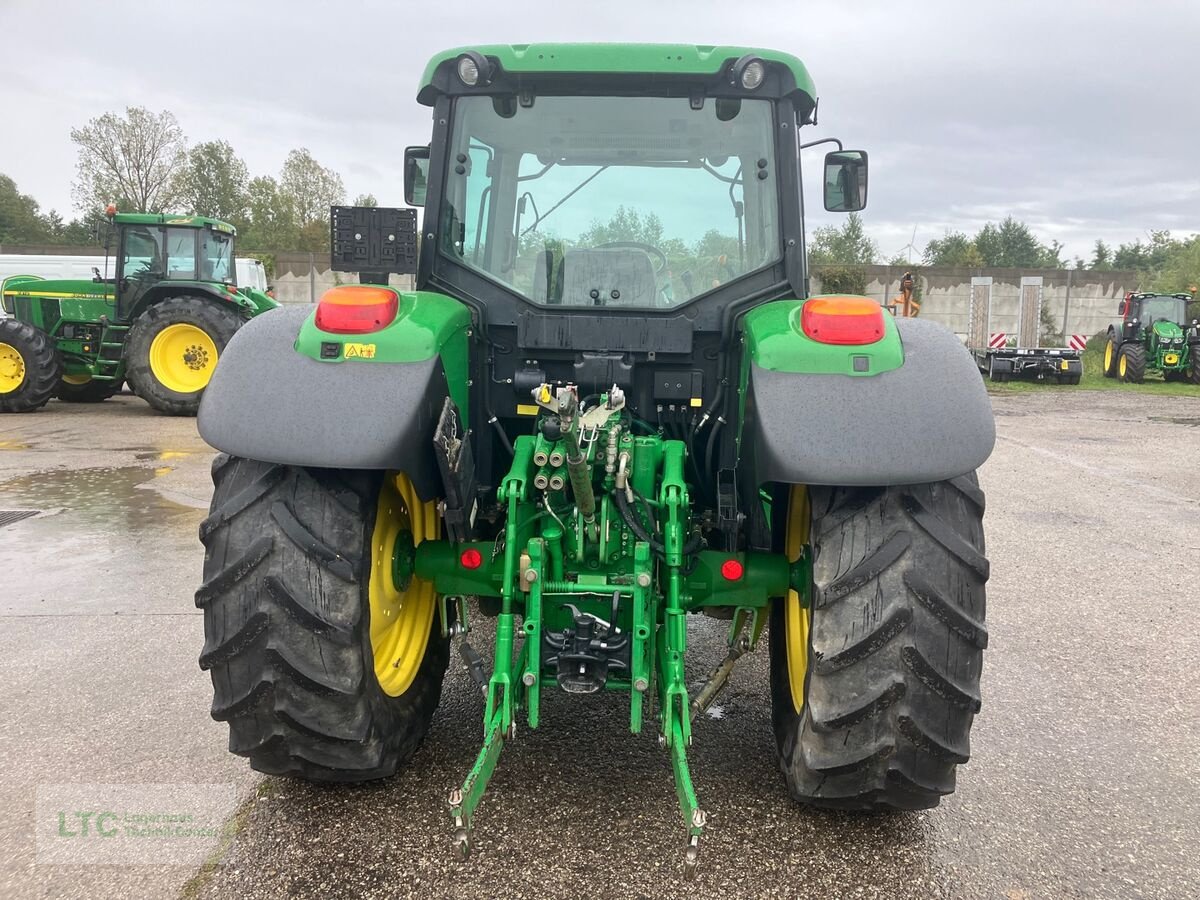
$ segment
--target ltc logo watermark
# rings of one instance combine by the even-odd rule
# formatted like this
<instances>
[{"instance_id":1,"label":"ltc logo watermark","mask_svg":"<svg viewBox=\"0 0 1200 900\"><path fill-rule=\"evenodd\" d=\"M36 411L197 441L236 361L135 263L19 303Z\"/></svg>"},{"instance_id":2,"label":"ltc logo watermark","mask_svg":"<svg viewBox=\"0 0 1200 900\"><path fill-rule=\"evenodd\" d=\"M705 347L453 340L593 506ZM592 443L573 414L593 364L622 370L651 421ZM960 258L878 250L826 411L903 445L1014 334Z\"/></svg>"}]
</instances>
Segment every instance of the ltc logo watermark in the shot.
<instances>
[{"instance_id":1,"label":"ltc logo watermark","mask_svg":"<svg viewBox=\"0 0 1200 900\"><path fill-rule=\"evenodd\" d=\"M102 785L40 785L37 790L35 821L38 864L159 864L198 865L210 857L228 832L237 804L236 788L229 784L110 784Z\"/></svg>"}]
</instances>

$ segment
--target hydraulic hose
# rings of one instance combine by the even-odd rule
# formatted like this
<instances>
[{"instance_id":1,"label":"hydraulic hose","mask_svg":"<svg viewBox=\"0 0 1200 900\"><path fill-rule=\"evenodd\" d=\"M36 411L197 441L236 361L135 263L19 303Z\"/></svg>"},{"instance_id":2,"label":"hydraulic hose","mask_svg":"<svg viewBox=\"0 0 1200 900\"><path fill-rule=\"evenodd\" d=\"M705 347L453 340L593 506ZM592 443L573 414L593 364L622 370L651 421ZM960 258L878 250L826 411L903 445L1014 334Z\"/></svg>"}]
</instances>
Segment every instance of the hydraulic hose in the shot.
<instances>
[{"instance_id":1,"label":"hydraulic hose","mask_svg":"<svg viewBox=\"0 0 1200 900\"><path fill-rule=\"evenodd\" d=\"M638 539L649 544L652 550L660 555L665 555L666 551L665 545L655 536L646 530L629 505L629 501L622 490L613 490L614 501L623 520ZM693 535L683 547L682 555L691 556L699 550L703 543L703 537L698 533ZM635 493L636 497L642 501L650 521L654 523L653 514L645 502L645 498Z\"/></svg>"}]
</instances>

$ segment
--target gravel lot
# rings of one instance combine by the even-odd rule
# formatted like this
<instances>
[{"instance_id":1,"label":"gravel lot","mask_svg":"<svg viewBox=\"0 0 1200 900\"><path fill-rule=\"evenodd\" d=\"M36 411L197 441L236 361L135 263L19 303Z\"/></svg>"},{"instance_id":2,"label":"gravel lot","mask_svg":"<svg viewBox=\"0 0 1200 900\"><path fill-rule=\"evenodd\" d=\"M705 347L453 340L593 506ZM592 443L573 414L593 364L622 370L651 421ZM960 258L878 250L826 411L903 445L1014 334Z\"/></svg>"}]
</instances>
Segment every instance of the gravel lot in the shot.
<instances>
[{"instance_id":1,"label":"gravel lot","mask_svg":"<svg viewBox=\"0 0 1200 900\"><path fill-rule=\"evenodd\" d=\"M258 777L225 751L225 727L209 720L210 686L195 662L204 637L192 597L203 555L195 534L209 495L207 451L189 420L163 418L128 395L91 408L53 403L43 413L0 419L0 509L40 509L47 513L0 529L0 674L7 686L0 747L0 897L173 896L196 874L189 867L37 866L32 836L35 787L47 783L172 782L234 784L244 800L239 830L221 865L190 883L185 894L204 898L307 896L498 896L1187 897L1200 891L1200 773L1200 611L1193 600L1200 573L1200 399L1050 389L993 398L1000 439L980 478L990 501L985 525L992 568L982 707L957 793L927 813L864 817L812 812L789 802L772 757L765 650L743 659L720 703L721 716L698 723L692 757L696 789L710 816L698 886L685 886L678 876L683 845L667 758L649 734L634 738L622 726L622 698L546 696L542 728L509 744L476 820L477 849L466 865L451 861L444 798L470 767L481 735L481 698L453 668L432 731L409 769L383 784L333 789ZM724 655L721 624L696 619L692 670L699 679Z\"/></svg>"}]
</instances>

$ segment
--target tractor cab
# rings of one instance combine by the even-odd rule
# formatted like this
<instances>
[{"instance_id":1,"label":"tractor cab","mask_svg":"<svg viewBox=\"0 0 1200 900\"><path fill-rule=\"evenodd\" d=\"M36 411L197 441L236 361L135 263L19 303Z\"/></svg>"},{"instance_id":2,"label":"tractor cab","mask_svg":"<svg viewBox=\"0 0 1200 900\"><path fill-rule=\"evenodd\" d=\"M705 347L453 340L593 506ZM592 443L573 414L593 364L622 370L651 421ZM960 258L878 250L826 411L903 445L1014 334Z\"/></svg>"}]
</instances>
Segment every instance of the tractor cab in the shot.
<instances>
[{"instance_id":1,"label":"tractor cab","mask_svg":"<svg viewBox=\"0 0 1200 900\"><path fill-rule=\"evenodd\" d=\"M542 383L578 385L582 397L620 387L633 414L658 427L684 432L697 414L733 415L713 400L731 404L734 392L719 387L736 383L739 363L729 344L747 312L775 299L808 297L800 161L800 128L815 121L815 91L805 66L790 54L748 49L641 46L615 53L601 45L552 51L497 46L440 53L425 69L417 101L434 109L431 143L405 150L405 191L408 204L423 207L423 238L415 268L417 288L456 297L469 307L492 343L512 351L490 354L477 382L489 386L469 428L486 436L497 419L510 439L528 427L530 389ZM847 212L862 209L866 202L867 154L836 146L820 174L827 210ZM508 457L486 438L478 453L489 478L502 475ZM735 434L713 442L712 458L733 464Z\"/></svg>"},{"instance_id":2,"label":"tractor cab","mask_svg":"<svg viewBox=\"0 0 1200 900\"><path fill-rule=\"evenodd\" d=\"M1187 324L1187 303L1191 299L1189 295L1180 293L1171 295L1145 292L1141 293L1129 292L1119 305L1118 313L1126 323L1133 325L1138 324L1149 327L1158 322L1170 322L1182 328Z\"/></svg>"},{"instance_id":3,"label":"tractor cab","mask_svg":"<svg viewBox=\"0 0 1200 900\"><path fill-rule=\"evenodd\" d=\"M113 214L111 219L115 234L116 256L113 280L116 290L117 318L130 320L156 288L170 291L182 283L233 288L237 287L234 260L235 229L226 223L204 217L148 214Z\"/></svg>"}]
</instances>

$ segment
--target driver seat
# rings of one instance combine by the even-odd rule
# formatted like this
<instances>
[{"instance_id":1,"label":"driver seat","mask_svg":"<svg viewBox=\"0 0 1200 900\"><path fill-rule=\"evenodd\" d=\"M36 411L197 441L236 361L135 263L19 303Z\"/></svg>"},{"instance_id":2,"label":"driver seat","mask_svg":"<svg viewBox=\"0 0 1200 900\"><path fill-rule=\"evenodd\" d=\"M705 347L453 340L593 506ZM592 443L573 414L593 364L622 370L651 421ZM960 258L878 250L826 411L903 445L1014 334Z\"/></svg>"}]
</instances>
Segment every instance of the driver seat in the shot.
<instances>
[{"instance_id":1,"label":"driver seat","mask_svg":"<svg viewBox=\"0 0 1200 900\"><path fill-rule=\"evenodd\" d=\"M548 283L546 254L539 254L535 266L533 289L535 303L559 303L574 306L634 307L652 308L656 305L657 283L652 262L644 251L628 248L601 248L597 249L571 249L565 253L557 278L562 290L559 297L548 296L553 290Z\"/></svg>"}]
</instances>

